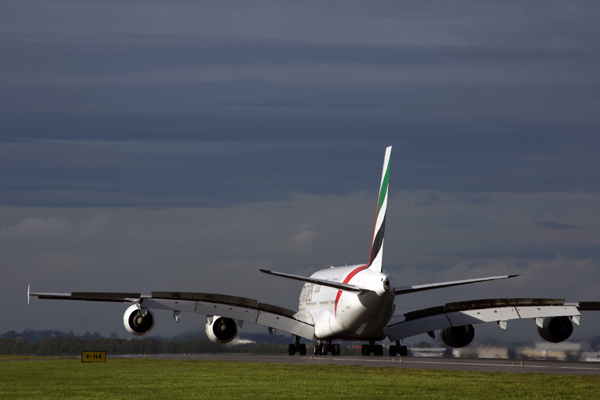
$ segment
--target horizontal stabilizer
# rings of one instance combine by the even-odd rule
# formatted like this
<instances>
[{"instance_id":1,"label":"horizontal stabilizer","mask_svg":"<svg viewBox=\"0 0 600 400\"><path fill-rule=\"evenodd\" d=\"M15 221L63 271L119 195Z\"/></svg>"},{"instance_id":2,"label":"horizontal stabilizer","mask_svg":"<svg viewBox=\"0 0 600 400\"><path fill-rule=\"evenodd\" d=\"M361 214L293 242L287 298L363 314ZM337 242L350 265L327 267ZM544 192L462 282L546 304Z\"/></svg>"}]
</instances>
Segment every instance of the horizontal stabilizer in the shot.
<instances>
[{"instance_id":1,"label":"horizontal stabilizer","mask_svg":"<svg viewBox=\"0 0 600 400\"><path fill-rule=\"evenodd\" d=\"M312 278L294 275L266 270L260 269L261 272L268 274L290 279L311 283L318 285L328 286L339 290L358 293L370 292L371 290L353 285L348 284L344 283Z\"/></svg>"},{"instance_id":2,"label":"horizontal stabilizer","mask_svg":"<svg viewBox=\"0 0 600 400\"><path fill-rule=\"evenodd\" d=\"M503 276L497 276L481 278L453 281L434 283L400 287L396 287L393 292L398 295L413 293L423 291L443 288L462 285L480 282L511 278L519 276L520 275L507 275Z\"/></svg>"}]
</instances>

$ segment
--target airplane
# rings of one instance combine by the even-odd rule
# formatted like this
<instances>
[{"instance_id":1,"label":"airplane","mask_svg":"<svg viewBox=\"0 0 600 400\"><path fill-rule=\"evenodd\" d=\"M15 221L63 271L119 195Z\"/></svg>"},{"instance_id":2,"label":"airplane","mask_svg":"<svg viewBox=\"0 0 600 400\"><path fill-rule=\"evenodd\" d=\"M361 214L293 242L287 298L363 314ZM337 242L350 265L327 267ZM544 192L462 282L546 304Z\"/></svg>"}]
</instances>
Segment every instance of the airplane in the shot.
<instances>
[{"instance_id":1,"label":"airplane","mask_svg":"<svg viewBox=\"0 0 600 400\"><path fill-rule=\"evenodd\" d=\"M340 355L340 346L333 341L362 341L362 355L383 356L383 345L375 343L388 339L395 344L389 345L389 356L407 356L408 348L400 342L407 338L425 333L434 338L438 330L442 341L449 347L460 348L469 345L474 337L474 324L496 322L502 330L507 330L507 321L518 319L534 319L539 334L544 340L555 343L562 342L571 336L574 324L580 325L581 311L600 310L600 302L588 301L567 304L561 299L525 298L509 298L487 299L448 303L435 307L404 312L396 311L397 300L400 296L417 292L503 279L514 278L519 275L507 275L406 286L395 286L392 277L383 268L383 250L388 198L391 146L386 148L369 259L367 263L322 269L307 277L260 269L263 273L276 277L304 282L300 295L298 310L292 310L246 298L223 294L184 292L151 292L150 296L137 293L91 292L53 293L32 293L28 285L28 303L30 298L132 303L124 312L123 321L126 331L135 336L147 335L155 325L153 310L170 310L177 322L183 312L206 315L205 331L209 339L215 343L226 344L234 340L245 322L266 326L272 335L276 329L292 334L296 341L288 346L288 355L307 355L306 343L300 343L301 337L316 342L313 349L314 355Z\"/></svg>"}]
</instances>

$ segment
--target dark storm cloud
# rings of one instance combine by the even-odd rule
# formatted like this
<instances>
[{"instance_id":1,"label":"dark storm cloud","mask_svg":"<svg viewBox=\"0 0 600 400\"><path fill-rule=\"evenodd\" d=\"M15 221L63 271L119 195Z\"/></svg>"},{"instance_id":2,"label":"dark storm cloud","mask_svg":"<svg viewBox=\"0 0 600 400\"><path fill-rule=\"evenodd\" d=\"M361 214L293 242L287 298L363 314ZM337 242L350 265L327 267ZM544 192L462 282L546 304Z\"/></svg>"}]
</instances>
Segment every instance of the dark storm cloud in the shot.
<instances>
[{"instance_id":1,"label":"dark storm cloud","mask_svg":"<svg viewBox=\"0 0 600 400\"><path fill-rule=\"evenodd\" d=\"M595 101L599 84L595 71L600 56L591 48L557 48L526 45L521 48L492 45L431 46L421 45L371 46L260 39L205 37L143 37L131 39L82 37L61 42L32 41L20 37L4 40L1 68L6 92L2 108L12 113L43 114L48 112L89 114L94 110L110 118L129 113L152 112L162 114L202 114L202 107L247 107L262 108L271 115L286 107L297 109L302 117L324 119L315 109L360 109L368 112L380 108L385 125L399 124L389 117L400 114L407 124L425 122L424 130L439 129L442 123L465 124L465 106L469 106L469 124L473 125L473 113L484 112L474 121L500 123L500 129L511 128L500 121L508 111L519 118L539 123L540 118L550 118L555 124L567 116L556 113L557 104ZM582 104L577 110L566 110L588 118L593 117L592 110ZM232 69L239 72L216 74L206 69ZM426 119L423 111L414 113L424 105L428 106ZM490 115L488 107L495 107L497 116ZM238 115L239 111L232 108L230 115ZM426 123L437 118L437 124ZM10 129L3 137L11 135Z\"/></svg>"},{"instance_id":2,"label":"dark storm cloud","mask_svg":"<svg viewBox=\"0 0 600 400\"><path fill-rule=\"evenodd\" d=\"M600 34L593 4L544 3L545 7L508 3L502 6L457 7L434 1L431 7L383 2L378 6L344 2L343 7L310 2L297 7L268 2L252 5L237 2L206 7L190 3L127 3L63 2L26 9L18 2L8 2L0 33L0 123L2 204L69 206L190 206L289 198L293 191L340 194L371 189L370 176L358 160L377 158L383 146L394 144L395 176L401 188L468 193L592 191L600 190L598 97L600 54L595 38ZM247 147L245 151L206 152L216 143ZM347 160L342 166L332 165L331 160ZM320 180L326 170L332 181Z\"/></svg>"},{"instance_id":3,"label":"dark storm cloud","mask_svg":"<svg viewBox=\"0 0 600 400\"><path fill-rule=\"evenodd\" d=\"M294 192L341 195L362 190L376 191L377 187L372 178L378 174L379 163L367 161L378 159L385 142L293 142L276 144L236 142L132 141L128 142L58 141L5 141L0 150L0 167L3 171L0 191L4 204L38 206L187 206L226 205L235 202L262 201L289 199ZM589 143L587 148L574 137L564 138L564 142L548 143L541 135L533 135L527 140L510 136L497 136L493 138L473 135L454 135L451 140L445 135L403 135L399 145L394 148L394 180L400 189L429 189L469 192L455 195L454 201L465 204L487 204L490 192L598 191L600 167L596 148ZM435 205L440 199L430 198L424 205Z\"/></svg>"},{"instance_id":4,"label":"dark storm cloud","mask_svg":"<svg viewBox=\"0 0 600 400\"><path fill-rule=\"evenodd\" d=\"M542 228L547 229L572 230L570 229L581 229L579 228L581 227L568 224L561 223L553 221L541 221L537 222L534 222L534 224Z\"/></svg>"},{"instance_id":5,"label":"dark storm cloud","mask_svg":"<svg viewBox=\"0 0 600 400\"><path fill-rule=\"evenodd\" d=\"M535 245L529 244L526 246L516 246L508 248L489 248L470 251L444 252L439 252L433 253L430 255L439 256L474 259L495 259L502 258L525 259L544 259L549 260L554 259L559 256L564 256L570 258L576 258L600 260L600 249L597 244L551 245Z\"/></svg>"},{"instance_id":6,"label":"dark storm cloud","mask_svg":"<svg viewBox=\"0 0 600 400\"><path fill-rule=\"evenodd\" d=\"M174 35L165 36L121 34L94 36L87 35L74 37L64 35L45 37L12 34L4 36L1 42L3 53L9 57L3 59L2 66L7 72L36 72L70 74L89 77L119 75L130 73L193 66L215 67L276 65L283 66L310 65L315 63L348 64L385 67L390 66L486 66L502 64L513 67L554 63L545 67L545 72L558 71L565 66L585 68L585 63L598 60L600 56L586 46L575 45L564 48L531 44L512 45L500 44L428 45L370 45L329 43L292 40L237 37L190 36ZM581 68L590 75L592 71Z\"/></svg>"}]
</instances>

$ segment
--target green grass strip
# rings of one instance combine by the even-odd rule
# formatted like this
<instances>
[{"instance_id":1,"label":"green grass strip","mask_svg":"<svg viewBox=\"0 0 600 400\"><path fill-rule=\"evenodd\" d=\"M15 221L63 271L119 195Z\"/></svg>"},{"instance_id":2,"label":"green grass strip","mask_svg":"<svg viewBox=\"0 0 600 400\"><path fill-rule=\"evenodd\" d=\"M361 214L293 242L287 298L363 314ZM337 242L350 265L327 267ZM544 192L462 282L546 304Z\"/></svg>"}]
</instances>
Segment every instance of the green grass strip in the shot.
<instances>
[{"instance_id":1,"label":"green grass strip","mask_svg":"<svg viewBox=\"0 0 600 400\"><path fill-rule=\"evenodd\" d=\"M319 399L343 398L348 399L584 399L597 398L600 393L600 377L542 374L401 369L389 367L334 366L246 363L194 360L110 359L104 363L82 363L77 360L40 360L0 361L0 399L13 399L240 399L290 399L294 398Z\"/></svg>"}]
</instances>

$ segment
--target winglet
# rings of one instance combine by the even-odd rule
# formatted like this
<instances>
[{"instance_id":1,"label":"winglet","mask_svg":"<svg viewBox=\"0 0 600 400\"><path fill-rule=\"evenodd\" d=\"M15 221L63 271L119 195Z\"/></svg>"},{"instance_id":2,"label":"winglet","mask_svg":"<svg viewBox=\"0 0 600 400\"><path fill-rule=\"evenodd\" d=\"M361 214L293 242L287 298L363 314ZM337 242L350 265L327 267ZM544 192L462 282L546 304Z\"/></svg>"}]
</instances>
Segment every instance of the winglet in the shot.
<instances>
[{"instance_id":1,"label":"winglet","mask_svg":"<svg viewBox=\"0 0 600 400\"><path fill-rule=\"evenodd\" d=\"M389 175L390 158L391 154L392 146L386 148L379 194L378 204L374 230L368 268L375 271L380 272L382 271L382 266L383 248L386 216L388 197Z\"/></svg>"}]
</instances>

